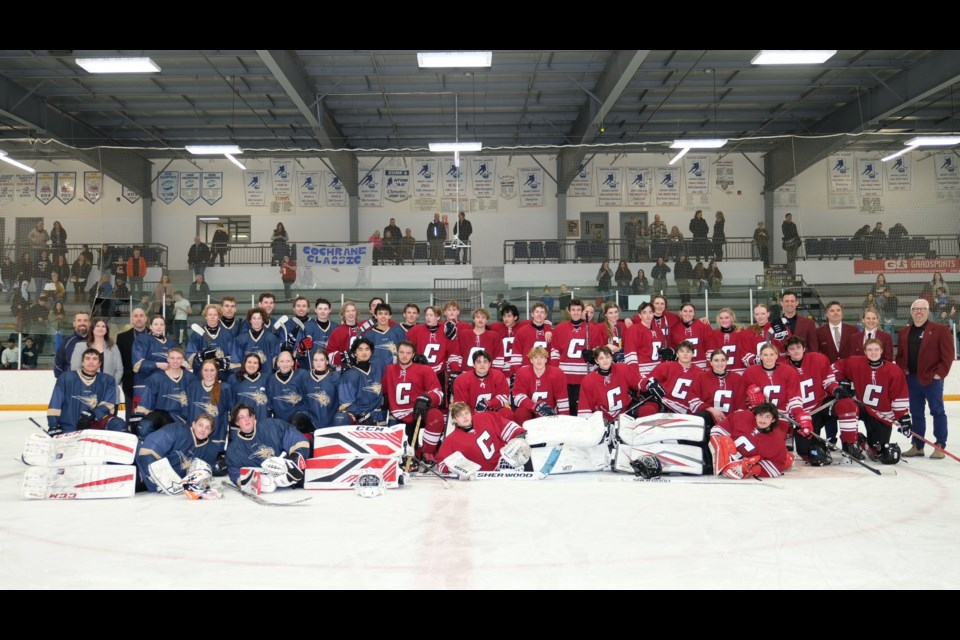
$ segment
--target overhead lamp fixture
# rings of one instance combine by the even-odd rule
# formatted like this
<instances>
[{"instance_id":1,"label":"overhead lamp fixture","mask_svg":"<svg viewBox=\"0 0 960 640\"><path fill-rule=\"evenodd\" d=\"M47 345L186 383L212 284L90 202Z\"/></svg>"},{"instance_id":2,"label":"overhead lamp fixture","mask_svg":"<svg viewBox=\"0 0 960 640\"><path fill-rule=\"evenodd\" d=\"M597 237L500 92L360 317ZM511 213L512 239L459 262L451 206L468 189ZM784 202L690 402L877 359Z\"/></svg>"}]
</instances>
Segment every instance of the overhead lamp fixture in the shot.
<instances>
[{"instance_id":1,"label":"overhead lamp fixture","mask_svg":"<svg viewBox=\"0 0 960 640\"><path fill-rule=\"evenodd\" d=\"M893 153L885 157L881 158L881 162L886 162L890 160L894 159L907 153L917 148L917 146L908 146L903 149L899 151Z\"/></svg>"},{"instance_id":2,"label":"overhead lamp fixture","mask_svg":"<svg viewBox=\"0 0 960 640\"><path fill-rule=\"evenodd\" d=\"M468 51L466 52L421 52L417 54L419 68L475 68L490 67L492 63L492 51Z\"/></svg>"},{"instance_id":3,"label":"overhead lamp fixture","mask_svg":"<svg viewBox=\"0 0 960 640\"><path fill-rule=\"evenodd\" d=\"M238 155L242 153L241 149L236 145L188 145L184 148L190 153L196 155L220 155L231 154Z\"/></svg>"},{"instance_id":4,"label":"overhead lamp fixture","mask_svg":"<svg viewBox=\"0 0 960 640\"><path fill-rule=\"evenodd\" d=\"M690 149L689 147L685 147L680 150L669 162L668 164L672 165L677 163L682 157L688 153Z\"/></svg>"},{"instance_id":5,"label":"overhead lamp fixture","mask_svg":"<svg viewBox=\"0 0 960 640\"><path fill-rule=\"evenodd\" d=\"M960 144L960 136L918 136L903 143L908 146L951 146Z\"/></svg>"},{"instance_id":6,"label":"overhead lamp fixture","mask_svg":"<svg viewBox=\"0 0 960 640\"><path fill-rule=\"evenodd\" d=\"M779 65L802 64L821 64L836 54L838 50L761 50L750 62L755 65Z\"/></svg>"},{"instance_id":7,"label":"overhead lamp fixture","mask_svg":"<svg viewBox=\"0 0 960 640\"><path fill-rule=\"evenodd\" d=\"M226 158L243 170L246 170L246 166L229 153L224 154Z\"/></svg>"},{"instance_id":8,"label":"overhead lamp fixture","mask_svg":"<svg viewBox=\"0 0 960 640\"><path fill-rule=\"evenodd\" d=\"M431 152L463 152L480 151L482 148L482 142L466 142L462 143L456 142L446 142L444 143L429 143L429 148Z\"/></svg>"},{"instance_id":9,"label":"overhead lamp fixture","mask_svg":"<svg viewBox=\"0 0 960 640\"><path fill-rule=\"evenodd\" d=\"M719 148L723 146L727 143L728 139L717 139L682 139L674 140L670 147L676 149L704 149Z\"/></svg>"},{"instance_id":10,"label":"overhead lamp fixture","mask_svg":"<svg viewBox=\"0 0 960 640\"><path fill-rule=\"evenodd\" d=\"M125 57L118 58L76 58L75 63L90 73L102 74L107 73L156 73L162 70L150 57L129 58Z\"/></svg>"},{"instance_id":11,"label":"overhead lamp fixture","mask_svg":"<svg viewBox=\"0 0 960 640\"><path fill-rule=\"evenodd\" d=\"M30 173L36 173L35 169L14 159L10 158L7 152L0 150L0 161L2 161L22 169Z\"/></svg>"}]
</instances>

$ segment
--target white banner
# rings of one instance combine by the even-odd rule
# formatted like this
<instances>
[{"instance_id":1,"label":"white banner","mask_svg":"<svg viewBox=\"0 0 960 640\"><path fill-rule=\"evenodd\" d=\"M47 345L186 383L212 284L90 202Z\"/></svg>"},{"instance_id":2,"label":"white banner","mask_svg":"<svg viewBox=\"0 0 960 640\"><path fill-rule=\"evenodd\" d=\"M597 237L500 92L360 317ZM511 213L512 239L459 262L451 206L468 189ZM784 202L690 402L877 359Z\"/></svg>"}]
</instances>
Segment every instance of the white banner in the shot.
<instances>
[{"instance_id":1,"label":"white banner","mask_svg":"<svg viewBox=\"0 0 960 640\"><path fill-rule=\"evenodd\" d=\"M243 172L244 196L246 206L265 206L266 202L266 170L249 170Z\"/></svg>"},{"instance_id":2,"label":"white banner","mask_svg":"<svg viewBox=\"0 0 960 640\"><path fill-rule=\"evenodd\" d=\"M520 199L519 206L524 208L533 207L542 207L544 203L543 190L543 170L539 168L521 168L517 170L518 176Z\"/></svg>"},{"instance_id":3,"label":"white banner","mask_svg":"<svg viewBox=\"0 0 960 640\"><path fill-rule=\"evenodd\" d=\"M708 193L710 183L709 172L709 158L706 156L694 156L688 155L683 158L685 173L685 190L688 195L702 195Z\"/></svg>"},{"instance_id":4,"label":"white banner","mask_svg":"<svg viewBox=\"0 0 960 640\"><path fill-rule=\"evenodd\" d=\"M734 163L730 160L722 160L713 162L713 167L715 178L715 184L721 190L727 192L732 192L735 186L734 171Z\"/></svg>"},{"instance_id":5,"label":"white banner","mask_svg":"<svg viewBox=\"0 0 960 640\"><path fill-rule=\"evenodd\" d=\"M596 169L598 186L597 197L597 204L601 206L621 206L623 202L623 169L615 168L605 168L599 167Z\"/></svg>"},{"instance_id":6,"label":"white banner","mask_svg":"<svg viewBox=\"0 0 960 640\"><path fill-rule=\"evenodd\" d=\"M581 162L578 167L578 171L568 187L567 197L593 197L594 191L594 184L592 172L588 167L586 163Z\"/></svg>"},{"instance_id":7,"label":"white banner","mask_svg":"<svg viewBox=\"0 0 960 640\"><path fill-rule=\"evenodd\" d=\"M680 202L680 180L677 172L680 168L667 167L655 168L655 181L656 193L655 202L657 206L679 206Z\"/></svg>"},{"instance_id":8,"label":"white banner","mask_svg":"<svg viewBox=\"0 0 960 640\"><path fill-rule=\"evenodd\" d=\"M395 202L403 202L410 198L410 169L402 168L404 169L384 169L384 176L385 181L384 190L384 196L388 201Z\"/></svg>"},{"instance_id":9,"label":"white banner","mask_svg":"<svg viewBox=\"0 0 960 640\"><path fill-rule=\"evenodd\" d=\"M507 174L498 176L499 198L509 200L517 196L517 177L511 174Z\"/></svg>"},{"instance_id":10,"label":"white banner","mask_svg":"<svg viewBox=\"0 0 960 640\"><path fill-rule=\"evenodd\" d=\"M476 158L470 157L470 171L472 188L474 197L480 199L492 199L496 198L495 191L496 160L494 157L480 158Z\"/></svg>"},{"instance_id":11,"label":"white banner","mask_svg":"<svg viewBox=\"0 0 960 640\"><path fill-rule=\"evenodd\" d=\"M627 181L627 206L649 206L651 201L650 196L650 182L651 172L649 168L626 168Z\"/></svg>"},{"instance_id":12,"label":"white banner","mask_svg":"<svg viewBox=\"0 0 960 640\"><path fill-rule=\"evenodd\" d=\"M828 157L826 161L828 170L828 208L854 208L859 206L859 198L854 186L854 161L852 153L839 153Z\"/></svg>"},{"instance_id":13,"label":"white banner","mask_svg":"<svg viewBox=\"0 0 960 640\"><path fill-rule=\"evenodd\" d=\"M180 172L180 192L179 196L182 201L189 205L193 204L200 198L201 176L200 172L193 171L191 172Z\"/></svg>"},{"instance_id":14,"label":"white banner","mask_svg":"<svg viewBox=\"0 0 960 640\"><path fill-rule=\"evenodd\" d=\"M57 172L57 197L62 203L67 204L74 199L76 186L76 172Z\"/></svg>"},{"instance_id":15,"label":"white banner","mask_svg":"<svg viewBox=\"0 0 960 640\"><path fill-rule=\"evenodd\" d=\"M960 173L957 166L957 157L950 153L944 153L942 154L935 154L936 178L936 189L939 191L951 191L960 189Z\"/></svg>"},{"instance_id":16,"label":"white banner","mask_svg":"<svg viewBox=\"0 0 960 640\"><path fill-rule=\"evenodd\" d=\"M418 198L434 198L438 197L438 182L439 160L432 158L421 158L413 161L416 172L413 177L414 183L414 196Z\"/></svg>"},{"instance_id":17,"label":"white banner","mask_svg":"<svg viewBox=\"0 0 960 640\"><path fill-rule=\"evenodd\" d=\"M133 189L123 186L121 186L122 197L132 204L137 202L140 198L140 195L136 193Z\"/></svg>"},{"instance_id":18,"label":"white banner","mask_svg":"<svg viewBox=\"0 0 960 640\"><path fill-rule=\"evenodd\" d=\"M23 204L33 200L36 196L36 187L37 187L35 174L16 174L15 182L16 198Z\"/></svg>"},{"instance_id":19,"label":"white banner","mask_svg":"<svg viewBox=\"0 0 960 640\"><path fill-rule=\"evenodd\" d=\"M885 183L886 189L890 191L908 191L912 189L912 158L910 152L893 160L892 162L884 163Z\"/></svg>"},{"instance_id":20,"label":"white banner","mask_svg":"<svg viewBox=\"0 0 960 640\"><path fill-rule=\"evenodd\" d=\"M211 206L223 198L223 172L203 172L202 177L201 198Z\"/></svg>"},{"instance_id":21,"label":"white banner","mask_svg":"<svg viewBox=\"0 0 960 640\"><path fill-rule=\"evenodd\" d=\"M328 207L342 207L347 205L347 192L338 176L332 171L323 171L324 195L324 204Z\"/></svg>"},{"instance_id":22,"label":"white banner","mask_svg":"<svg viewBox=\"0 0 960 640\"><path fill-rule=\"evenodd\" d=\"M164 171L159 174L157 182L158 198L167 204L170 204L178 198L179 192L179 172L175 171Z\"/></svg>"},{"instance_id":23,"label":"white banner","mask_svg":"<svg viewBox=\"0 0 960 640\"><path fill-rule=\"evenodd\" d=\"M290 159L285 160L271 159L271 178L274 198L276 199L280 196L285 196L287 200L291 199L293 194L293 173L294 161Z\"/></svg>"},{"instance_id":24,"label":"white banner","mask_svg":"<svg viewBox=\"0 0 960 640\"><path fill-rule=\"evenodd\" d=\"M102 195L103 185L103 176L102 172L94 171L88 171L84 173L84 198L92 203L98 202Z\"/></svg>"},{"instance_id":25,"label":"white banner","mask_svg":"<svg viewBox=\"0 0 960 640\"><path fill-rule=\"evenodd\" d=\"M442 197L458 197L462 199L466 198L465 182L462 169L454 164L452 159L442 162L441 167L446 167L445 173L441 176L442 192Z\"/></svg>"},{"instance_id":26,"label":"white banner","mask_svg":"<svg viewBox=\"0 0 960 640\"><path fill-rule=\"evenodd\" d=\"M40 173L36 173L36 197L45 205L55 198L56 191L56 174L48 172Z\"/></svg>"},{"instance_id":27,"label":"white banner","mask_svg":"<svg viewBox=\"0 0 960 640\"><path fill-rule=\"evenodd\" d=\"M795 179L791 179L775 190L774 195L774 207L796 208L798 205L798 196Z\"/></svg>"},{"instance_id":28,"label":"white banner","mask_svg":"<svg viewBox=\"0 0 960 640\"><path fill-rule=\"evenodd\" d=\"M352 245L329 245L318 243L300 243L296 258L297 264L297 288L316 288L332 281L340 283L350 283L356 286L369 284L372 263L373 247L372 243L367 243Z\"/></svg>"},{"instance_id":29,"label":"white banner","mask_svg":"<svg viewBox=\"0 0 960 640\"><path fill-rule=\"evenodd\" d=\"M320 196L321 190L320 185L323 178L321 171L303 171L297 173L297 179L298 203L300 207L311 208L315 208L320 206Z\"/></svg>"},{"instance_id":30,"label":"white banner","mask_svg":"<svg viewBox=\"0 0 960 640\"><path fill-rule=\"evenodd\" d=\"M0 174L0 205L8 205L12 203L15 195L15 183L14 174Z\"/></svg>"},{"instance_id":31,"label":"white banner","mask_svg":"<svg viewBox=\"0 0 960 640\"><path fill-rule=\"evenodd\" d=\"M383 207L383 184L382 180L383 170L377 169L365 170L361 168L360 173L362 176L359 182L358 189L358 199L360 206L375 207Z\"/></svg>"},{"instance_id":32,"label":"white banner","mask_svg":"<svg viewBox=\"0 0 960 640\"><path fill-rule=\"evenodd\" d=\"M857 157L858 188L860 196L879 196L883 193L881 164L879 156Z\"/></svg>"}]
</instances>

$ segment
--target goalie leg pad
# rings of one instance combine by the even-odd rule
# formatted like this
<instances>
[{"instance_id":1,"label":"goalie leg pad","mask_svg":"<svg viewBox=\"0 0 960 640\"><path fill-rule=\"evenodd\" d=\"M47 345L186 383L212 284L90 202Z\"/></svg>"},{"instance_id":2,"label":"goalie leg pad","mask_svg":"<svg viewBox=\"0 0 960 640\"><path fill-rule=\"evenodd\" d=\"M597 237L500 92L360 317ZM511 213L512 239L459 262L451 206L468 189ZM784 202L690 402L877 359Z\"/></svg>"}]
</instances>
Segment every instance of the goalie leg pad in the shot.
<instances>
[{"instance_id":1,"label":"goalie leg pad","mask_svg":"<svg viewBox=\"0 0 960 640\"><path fill-rule=\"evenodd\" d=\"M656 414L651 416L642 418L632 421L628 418L620 418L617 434L620 441L626 444L638 445L664 441L674 442L681 441L696 443L707 441L708 430L704 426L703 419L697 416L670 414Z\"/></svg>"},{"instance_id":2,"label":"goalie leg pad","mask_svg":"<svg viewBox=\"0 0 960 640\"><path fill-rule=\"evenodd\" d=\"M704 452L702 447L686 444L663 442L656 442L643 445L630 445L622 444L618 446L615 470L627 472L633 474L634 472L631 462L638 459L643 455L654 455L661 461L663 473L678 473L690 475L704 475Z\"/></svg>"},{"instance_id":3,"label":"goalie leg pad","mask_svg":"<svg viewBox=\"0 0 960 640\"><path fill-rule=\"evenodd\" d=\"M585 420L574 416L555 416L529 419L522 425L527 432L526 439L531 446L539 445L554 446L562 443L566 445L581 447L591 447L605 441L607 434L607 428L604 423L602 413L596 412Z\"/></svg>"},{"instance_id":4,"label":"goalie leg pad","mask_svg":"<svg viewBox=\"0 0 960 640\"><path fill-rule=\"evenodd\" d=\"M740 458L740 455L736 448L734 441L730 436L716 434L711 436L709 440L709 446L713 460L714 475L721 475L726 465Z\"/></svg>"}]
</instances>

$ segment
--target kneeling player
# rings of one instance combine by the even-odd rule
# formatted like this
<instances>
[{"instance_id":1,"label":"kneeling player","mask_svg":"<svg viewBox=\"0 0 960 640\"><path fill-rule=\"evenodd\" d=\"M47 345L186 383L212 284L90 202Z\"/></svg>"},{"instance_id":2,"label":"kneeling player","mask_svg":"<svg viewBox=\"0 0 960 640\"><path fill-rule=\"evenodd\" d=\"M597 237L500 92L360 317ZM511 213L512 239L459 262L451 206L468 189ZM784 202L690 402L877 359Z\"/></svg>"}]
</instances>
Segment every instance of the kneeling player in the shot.
<instances>
[{"instance_id":1,"label":"kneeling player","mask_svg":"<svg viewBox=\"0 0 960 640\"><path fill-rule=\"evenodd\" d=\"M95 349L91 348L83 351L81 370L66 372L57 379L47 412L48 434L52 436L87 429L107 429L113 431L124 431L126 427L125 423L113 415L116 403L116 381L111 375L98 372L104 356Z\"/></svg>"},{"instance_id":2,"label":"kneeling player","mask_svg":"<svg viewBox=\"0 0 960 640\"><path fill-rule=\"evenodd\" d=\"M598 368L583 378L578 409L578 417L588 417L595 412L602 413L605 421L609 422L614 420L631 405L631 391L637 389L640 382L640 377L636 367L613 362L613 353L609 347L605 345L594 349L594 358Z\"/></svg>"},{"instance_id":3,"label":"kneeling player","mask_svg":"<svg viewBox=\"0 0 960 640\"><path fill-rule=\"evenodd\" d=\"M657 401L647 401L638 408L636 415L640 418L662 412L696 415L702 418L706 426L712 426L716 419L722 419L724 415L722 411L704 403L700 396L701 392L701 377L707 375L698 367L693 364L695 346L686 340L676 346L676 361L662 362L655 367L647 380L640 385L640 389L651 394Z\"/></svg>"},{"instance_id":4,"label":"kneeling player","mask_svg":"<svg viewBox=\"0 0 960 640\"><path fill-rule=\"evenodd\" d=\"M278 488L289 487L303 483L305 465L304 458L310 454L309 446L306 437L289 424L281 420L270 418L258 420L252 407L242 402L236 406L231 415L231 435L227 453L227 466L230 479L244 491L250 493L272 492Z\"/></svg>"},{"instance_id":5,"label":"kneeling player","mask_svg":"<svg viewBox=\"0 0 960 640\"><path fill-rule=\"evenodd\" d=\"M350 349L350 360L354 364L341 374L338 389L339 411L335 414L333 423L336 427L354 424L375 424L384 420L384 413L381 408L383 400L381 393L383 375L385 371L382 361L373 359L374 345L369 339L363 337L354 341Z\"/></svg>"},{"instance_id":6,"label":"kneeling player","mask_svg":"<svg viewBox=\"0 0 960 640\"><path fill-rule=\"evenodd\" d=\"M453 386L453 402L462 402L467 404L476 411L481 412L486 411L495 412L510 420L514 420L514 413L510 406L510 392L509 383L504 375L500 370L492 368L493 357L483 349L473 353L472 371L467 371L455 378Z\"/></svg>"},{"instance_id":7,"label":"kneeling player","mask_svg":"<svg viewBox=\"0 0 960 640\"><path fill-rule=\"evenodd\" d=\"M537 417L557 415L569 415L568 390L564 373L557 367L547 366L548 352L544 347L536 346L526 354L531 364L520 368L517 372L513 388L513 401L515 408L516 421L522 425L528 420Z\"/></svg>"},{"instance_id":8,"label":"kneeling player","mask_svg":"<svg viewBox=\"0 0 960 640\"><path fill-rule=\"evenodd\" d=\"M212 468L224 443L211 440L216 419L209 414L200 413L189 428L174 423L151 433L140 446L136 461L144 490L161 492L171 495L184 494L193 499L208 499L221 497L218 491L208 486L212 473Z\"/></svg>"},{"instance_id":9,"label":"kneeling player","mask_svg":"<svg viewBox=\"0 0 960 640\"><path fill-rule=\"evenodd\" d=\"M441 461L441 471L448 470L456 473L463 479L468 479L477 471L495 471L502 459L512 467L523 467L529 462L530 448L525 439L525 430L515 422L495 413L489 412L473 413L468 405L462 402L454 402L450 411L457 428L446 438L440 447L437 458Z\"/></svg>"},{"instance_id":10,"label":"kneeling player","mask_svg":"<svg viewBox=\"0 0 960 640\"><path fill-rule=\"evenodd\" d=\"M389 365L383 377L383 388L389 409L388 424L404 423L408 442L414 445L415 427L418 422L424 431L424 442L430 444L429 451L434 451L445 428L445 419L439 408L444 398L436 376L429 365L414 363L415 346L405 339L397 345L397 364Z\"/></svg>"},{"instance_id":11,"label":"kneeling player","mask_svg":"<svg viewBox=\"0 0 960 640\"><path fill-rule=\"evenodd\" d=\"M744 410L736 411L711 429L709 446L712 454L715 474L737 479L753 477L779 477L793 465L794 456L786 450L785 439L789 425L780 420L777 408L769 402L762 402L749 411Z\"/></svg>"}]
</instances>

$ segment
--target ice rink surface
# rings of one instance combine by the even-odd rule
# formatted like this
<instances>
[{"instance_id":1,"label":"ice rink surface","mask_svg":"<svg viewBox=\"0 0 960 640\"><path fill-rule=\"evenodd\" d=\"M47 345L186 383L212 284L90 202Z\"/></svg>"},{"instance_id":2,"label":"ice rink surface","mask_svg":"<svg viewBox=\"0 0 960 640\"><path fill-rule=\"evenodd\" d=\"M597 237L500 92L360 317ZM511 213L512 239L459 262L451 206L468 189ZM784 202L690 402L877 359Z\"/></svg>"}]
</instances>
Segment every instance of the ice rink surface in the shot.
<instances>
[{"instance_id":1,"label":"ice rink surface","mask_svg":"<svg viewBox=\"0 0 960 640\"><path fill-rule=\"evenodd\" d=\"M383 588L648 589L677 588L955 589L960 587L960 461L912 458L895 466L873 465L885 474L879 477L857 465L799 466L778 480L700 483L691 478L659 483L637 483L624 474L603 473L553 476L541 481L451 482L447 488L435 477L412 478L410 485L367 500L348 492L297 492L313 497L301 506L263 507L231 491L218 501L191 501L186 498L139 494L133 499L69 501L27 501L19 497L24 467L18 460L26 436L37 429L25 419L32 414L0 413L0 589L73 589L280 588L305 589ZM960 403L947 403L952 425L960 424Z\"/></svg>"}]
</instances>

